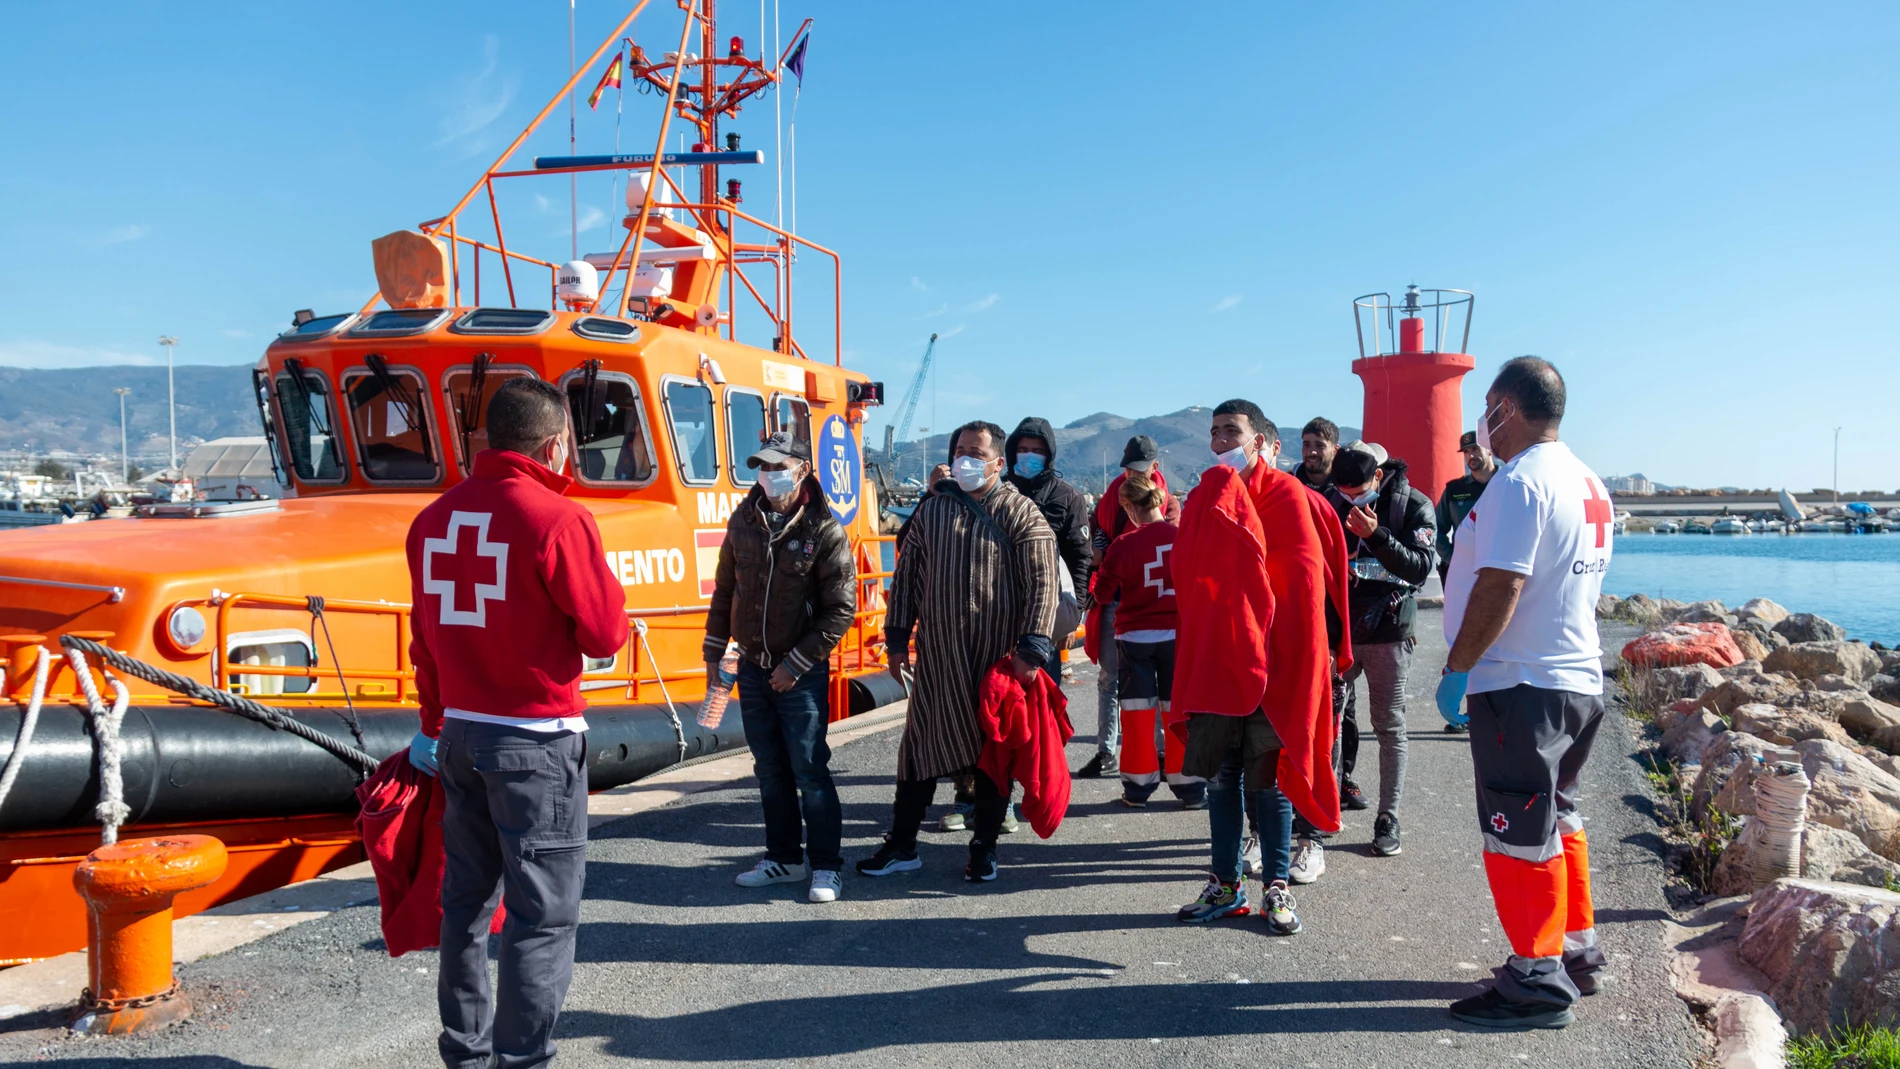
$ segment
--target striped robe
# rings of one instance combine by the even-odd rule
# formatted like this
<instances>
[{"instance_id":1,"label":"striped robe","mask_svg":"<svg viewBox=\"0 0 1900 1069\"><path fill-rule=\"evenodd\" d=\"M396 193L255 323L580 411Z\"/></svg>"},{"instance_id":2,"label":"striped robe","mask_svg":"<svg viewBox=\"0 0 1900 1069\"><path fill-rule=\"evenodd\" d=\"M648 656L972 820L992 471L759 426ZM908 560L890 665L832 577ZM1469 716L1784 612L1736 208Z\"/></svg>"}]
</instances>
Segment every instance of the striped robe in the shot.
<instances>
[{"instance_id":1,"label":"striped robe","mask_svg":"<svg viewBox=\"0 0 1900 1069\"><path fill-rule=\"evenodd\" d=\"M887 632L902 635L915 627L912 687L906 727L899 751L899 780L933 779L976 764L984 742L977 715L980 681L994 663L1014 650L1020 635L1052 635L1060 594L1060 562L1056 537L1035 503L1001 479L980 504L1012 544L1007 546L961 502L946 493L925 497L909 521L898 554L889 600Z\"/></svg>"}]
</instances>

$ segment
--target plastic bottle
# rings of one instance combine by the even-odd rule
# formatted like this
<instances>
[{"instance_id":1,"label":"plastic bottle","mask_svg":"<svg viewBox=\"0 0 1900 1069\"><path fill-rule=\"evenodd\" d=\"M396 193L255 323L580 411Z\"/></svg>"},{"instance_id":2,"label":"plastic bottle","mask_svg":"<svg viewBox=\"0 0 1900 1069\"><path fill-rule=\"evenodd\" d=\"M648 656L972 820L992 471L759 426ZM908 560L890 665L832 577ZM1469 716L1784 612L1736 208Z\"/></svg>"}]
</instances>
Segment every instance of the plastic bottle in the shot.
<instances>
[{"instance_id":1,"label":"plastic bottle","mask_svg":"<svg viewBox=\"0 0 1900 1069\"><path fill-rule=\"evenodd\" d=\"M736 644L729 643L725 653L718 665L718 682L710 688L702 704L697 720L701 726L710 729L717 729L722 721L735 683L739 664L739 653Z\"/></svg>"}]
</instances>

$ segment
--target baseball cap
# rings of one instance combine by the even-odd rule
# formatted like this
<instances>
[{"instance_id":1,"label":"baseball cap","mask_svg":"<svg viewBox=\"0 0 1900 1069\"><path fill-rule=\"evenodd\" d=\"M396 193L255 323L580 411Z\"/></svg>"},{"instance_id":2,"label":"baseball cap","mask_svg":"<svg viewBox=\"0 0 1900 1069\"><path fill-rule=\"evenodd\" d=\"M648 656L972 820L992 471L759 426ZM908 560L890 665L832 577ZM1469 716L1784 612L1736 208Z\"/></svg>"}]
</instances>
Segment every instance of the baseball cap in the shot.
<instances>
[{"instance_id":1,"label":"baseball cap","mask_svg":"<svg viewBox=\"0 0 1900 1069\"><path fill-rule=\"evenodd\" d=\"M1459 450L1464 450L1469 449L1477 445L1477 437L1475 431L1468 431L1461 435L1459 442Z\"/></svg>"},{"instance_id":2,"label":"baseball cap","mask_svg":"<svg viewBox=\"0 0 1900 1069\"><path fill-rule=\"evenodd\" d=\"M1137 435L1130 438L1125 446L1120 466L1125 469L1147 472L1153 469L1159 454L1158 444L1152 437L1145 435Z\"/></svg>"},{"instance_id":3,"label":"baseball cap","mask_svg":"<svg viewBox=\"0 0 1900 1069\"><path fill-rule=\"evenodd\" d=\"M1341 449L1335 454L1330 473L1330 478L1333 484L1346 487L1360 487L1370 481L1379 468L1379 461L1371 450L1360 447L1361 443L1356 442L1352 446Z\"/></svg>"},{"instance_id":4,"label":"baseball cap","mask_svg":"<svg viewBox=\"0 0 1900 1069\"><path fill-rule=\"evenodd\" d=\"M1389 458L1387 451L1380 444L1367 442L1362 439L1356 439L1344 448L1348 450L1356 450L1367 453L1373 457L1376 466L1385 464Z\"/></svg>"},{"instance_id":5,"label":"baseball cap","mask_svg":"<svg viewBox=\"0 0 1900 1069\"><path fill-rule=\"evenodd\" d=\"M756 469L767 463L780 463L794 459L810 462L809 445L797 440L792 433L782 431L770 435L764 441L762 448L746 459L747 467Z\"/></svg>"}]
</instances>

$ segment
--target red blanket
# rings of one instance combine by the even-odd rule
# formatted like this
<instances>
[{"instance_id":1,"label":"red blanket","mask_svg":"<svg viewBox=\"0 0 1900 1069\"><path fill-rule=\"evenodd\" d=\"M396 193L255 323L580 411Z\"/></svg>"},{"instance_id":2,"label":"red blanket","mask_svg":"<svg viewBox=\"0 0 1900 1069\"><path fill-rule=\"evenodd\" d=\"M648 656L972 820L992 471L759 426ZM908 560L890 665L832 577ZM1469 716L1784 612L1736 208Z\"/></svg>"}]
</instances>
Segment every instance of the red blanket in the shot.
<instances>
[{"instance_id":1,"label":"red blanket","mask_svg":"<svg viewBox=\"0 0 1900 1069\"><path fill-rule=\"evenodd\" d=\"M1333 506L1323 495L1308 487L1308 501L1321 539L1326 569L1326 594L1340 623L1340 636L1335 645L1336 672L1343 674L1351 668L1353 661L1350 636L1349 593L1349 559L1343 527Z\"/></svg>"},{"instance_id":2,"label":"red blanket","mask_svg":"<svg viewBox=\"0 0 1900 1069\"><path fill-rule=\"evenodd\" d=\"M1053 835L1066 815L1072 784L1064 747L1074 733L1066 711L1066 698L1046 673L1038 670L1027 692L1007 670L1010 658L1006 657L988 670L980 689L979 724L986 740L977 765L1006 795L1012 782L1024 785L1023 813L1039 836L1046 839Z\"/></svg>"},{"instance_id":3,"label":"red blanket","mask_svg":"<svg viewBox=\"0 0 1900 1069\"><path fill-rule=\"evenodd\" d=\"M440 887L445 865L441 826L445 796L435 778L413 768L405 748L381 762L373 775L355 791L361 808L356 823L376 879L386 946L391 957L439 946L441 922ZM501 931L505 908L498 904L491 923L491 933Z\"/></svg>"},{"instance_id":4,"label":"red blanket","mask_svg":"<svg viewBox=\"0 0 1900 1069\"><path fill-rule=\"evenodd\" d=\"M1243 479L1225 467L1209 470L1187 500L1171 560L1177 607L1176 659L1169 725L1184 734L1187 712L1245 716L1262 707L1267 690L1269 659L1268 633L1274 616L1274 593L1267 580L1265 537Z\"/></svg>"}]
</instances>

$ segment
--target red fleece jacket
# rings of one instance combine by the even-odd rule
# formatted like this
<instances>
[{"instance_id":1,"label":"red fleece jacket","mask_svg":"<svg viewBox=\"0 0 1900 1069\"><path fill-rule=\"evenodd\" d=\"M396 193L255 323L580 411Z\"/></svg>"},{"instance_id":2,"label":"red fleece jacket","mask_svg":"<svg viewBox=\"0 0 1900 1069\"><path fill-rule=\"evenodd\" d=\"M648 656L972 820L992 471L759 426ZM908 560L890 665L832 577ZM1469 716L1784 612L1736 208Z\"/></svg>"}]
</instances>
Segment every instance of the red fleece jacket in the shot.
<instances>
[{"instance_id":1,"label":"red fleece jacket","mask_svg":"<svg viewBox=\"0 0 1900 1069\"><path fill-rule=\"evenodd\" d=\"M1307 486L1309 503L1321 540L1326 569L1325 587L1328 599L1340 623L1340 634L1333 647L1337 673L1343 673L1351 668L1353 661L1350 636L1349 593L1350 569L1345 532L1336 511L1325 496Z\"/></svg>"},{"instance_id":2,"label":"red fleece jacket","mask_svg":"<svg viewBox=\"0 0 1900 1069\"><path fill-rule=\"evenodd\" d=\"M445 706L495 716L540 719L574 715L586 707L578 686L583 656L605 657L617 654L628 639L624 589L607 565L599 531L590 511L562 496L572 481L518 453L490 449L477 453L471 477L448 490L418 515L408 534L406 546L412 586L413 658L424 733L438 736Z\"/></svg>"},{"instance_id":3,"label":"red fleece jacket","mask_svg":"<svg viewBox=\"0 0 1900 1069\"><path fill-rule=\"evenodd\" d=\"M370 779L355 790L360 809L356 823L375 877L382 916L381 924L388 953L393 957L438 946L442 918L440 886L446 864L441 826L445 801L435 778L413 768L404 749L381 762ZM491 921L490 932L500 932L506 913L499 903Z\"/></svg>"},{"instance_id":4,"label":"red fleece jacket","mask_svg":"<svg viewBox=\"0 0 1900 1069\"><path fill-rule=\"evenodd\" d=\"M1189 499L1173 563L1181 625L1177 644L1176 689L1169 727L1184 736L1186 712L1247 715L1253 707L1241 708L1258 671L1264 678L1259 703L1283 742L1277 781L1297 811L1323 832L1339 829L1338 787L1330 766L1334 734L1324 606L1330 574L1325 540L1307 489L1294 477L1261 462L1245 477L1224 468L1210 469ZM1227 682L1224 688L1197 693L1202 673ZM1256 642L1262 627L1266 638L1264 650ZM1256 546L1260 557L1248 566Z\"/></svg>"},{"instance_id":5,"label":"red fleece jacket","mask_svg":"<svg viewBox=\"0 0 1900 1069\"><path fill-rule=\"evenodd\" d=\"M1066 711L1066 698L1046 672L1037 671L1028 692L1009 673L1010 657L1005 657L990 668L981 685L979 700L979 724L986 740L977 765L1006 795L1013 781L1024 785L1023 813L1039 836L1046 839L1053 835L1065 816L1073 787L1064 748L1074 732Z\"/></svg>"}]
</instances>

